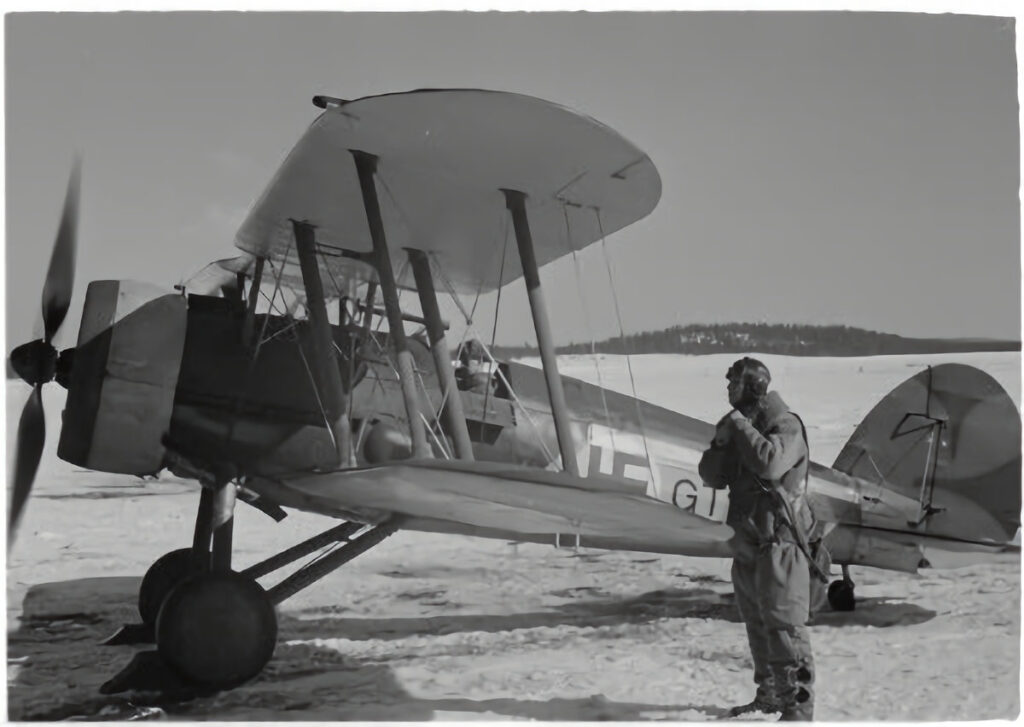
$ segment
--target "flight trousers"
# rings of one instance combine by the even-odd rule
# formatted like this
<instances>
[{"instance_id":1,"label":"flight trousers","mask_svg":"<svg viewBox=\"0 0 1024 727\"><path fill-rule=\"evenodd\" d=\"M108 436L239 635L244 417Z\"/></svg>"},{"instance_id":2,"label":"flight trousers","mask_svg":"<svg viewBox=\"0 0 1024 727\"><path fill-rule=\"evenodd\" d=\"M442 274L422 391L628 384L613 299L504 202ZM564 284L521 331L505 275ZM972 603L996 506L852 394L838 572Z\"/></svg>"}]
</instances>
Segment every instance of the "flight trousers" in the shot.
<instances>
[{"instance_id":1,"label":"flight trousers","mask_svg":"<svg viewBox=\"0 0 1024 727\"><path fill-rule=\"evenodd\" d=\"M782 708L783 718L809 722L813 717L815 671L809 636L806 624L809 617L810 595L810 574L807 559L797 544L786 540L761 545L740 536L734 544L734 557L731 574L740 617L745 624L754 668L754 678L759 696L774 699Z\"/></svg>"}]
</instances>

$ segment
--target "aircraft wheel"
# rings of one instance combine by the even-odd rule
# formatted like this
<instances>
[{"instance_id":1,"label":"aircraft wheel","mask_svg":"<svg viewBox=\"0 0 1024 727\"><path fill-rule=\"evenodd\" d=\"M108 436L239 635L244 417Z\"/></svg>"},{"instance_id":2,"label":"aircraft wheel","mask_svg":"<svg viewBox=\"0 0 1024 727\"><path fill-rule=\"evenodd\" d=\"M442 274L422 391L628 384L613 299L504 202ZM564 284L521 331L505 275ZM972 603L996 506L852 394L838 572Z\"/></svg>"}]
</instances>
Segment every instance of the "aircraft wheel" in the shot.
<instances>
[{"instance_id":1,"label":"aircraft wheel","mask_svg":"<svg viewBox=\"0 0 1024 727\"><path fill-rule=\"evenodd\" d=\"M185 548L166 553L154 562L147 571L142 581L138 599L138 609L143 623L150 626L155 624L161 606L164 600L174 587L188 577L204 569L203 564L195 556L192 548Z\"/></svg>"},{"instance_id":2,"label":"aircraft wheel","mask_svg":"<svg viewBox=\"0 0 1024 727\"><path fill-rule=\"evenodd\" d=\"M832 610L846 612L855 610L855 600L854 585L852 581L842 580L836 580L831 583L828 590L828 600Z\"/></svg>"},{"instance_id":3,"label":"aircraft wheel","mask_svg":"<svg viewBox=\"0 0 1024 727\"><path fill-rule=\"evenodd\" d=\"M272 657L277 641L277 620L274 607L264 590L255 580L234 572L203 572L187 578L171 591L161 608L156 623L156 639L158 651L167 663L189 681L217 688L232 688L256 676Z\"/></svg>"}]
</instances>

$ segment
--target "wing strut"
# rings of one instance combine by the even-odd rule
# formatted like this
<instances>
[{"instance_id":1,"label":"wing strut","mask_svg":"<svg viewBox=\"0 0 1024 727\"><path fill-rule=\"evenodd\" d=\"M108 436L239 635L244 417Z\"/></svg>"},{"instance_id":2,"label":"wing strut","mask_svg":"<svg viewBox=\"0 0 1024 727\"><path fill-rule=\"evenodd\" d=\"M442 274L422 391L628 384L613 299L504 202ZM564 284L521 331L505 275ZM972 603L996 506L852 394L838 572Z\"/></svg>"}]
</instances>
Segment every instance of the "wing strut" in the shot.
<instances>
[{"instance_id":1,"label":"wing strut","mask_svg":"<svg viewBox=\"0 0 1024 727\"><path fill-rule=\"evenodd\" d=\"M347 411L346 395L342 382L329 321L316 252L315 227L305 222L292 220L294 235L307 302L307 310L313 331L312 339L314 360L317 366L314 374L318 391L322 393L324 409L329 419L328 424L332 431L340 466L349 466L351 451Z\"/></svg>"},{"instance_id":2,"label":"wing strut","mask_svg":"<svg viewBox=\"0 0 1024 727\"><path fill-rule=\"evenodd\" d=\"M525 281L553 415L564 470L576 477L580 476L572 434L570 418L558 369L554 346L539 277L539 273L525 206L526 195L522 192L504 189L507 207L511 212Z\"/></svg>"},{"instance_id":3,"label":"wing strut","mask_svg":"<svg viewBox=\"0 0 1024 727\"><path fill-rule=\"evenodd\" d=\"M443 405L442 414L446 428L453 438L456 454L459 459L473 461L474 457L460 395L456 385L448 346L445 335L445 327L441 317L428 256L423 250L409 249L407 251L425 319L430 346L442 392Z\"/></svg>"},{"instance_id":4,"label":"wing strut","mask_svg":"<svg viewBox=\"0 0 1024 727\"><path fill-rule=\"evenodd\" d=\"M418 458L430 458L432 454L419 410L413 358L407 344L394 273L391 264L375 183L375 174L377 166L377 156L357 150L350 150L354 158L374 250L374 263L376 267L389 325L389 338L395 350L400 382L413 444L413 455Z\"/></svg>"},{"instance_id":5,"label":"wing strut","mask_svg":"<svg viewBox=\"0 0 1024 727\"><path fill-rule=\"evenodd\" d=\"M243 326L243 336L246 345L252 347L255 343L255 314L256 308L259 298L260 289L265 263L265 257L256 257L255 268L250 286L245 316Z\"/></svg>"}]
</instances>

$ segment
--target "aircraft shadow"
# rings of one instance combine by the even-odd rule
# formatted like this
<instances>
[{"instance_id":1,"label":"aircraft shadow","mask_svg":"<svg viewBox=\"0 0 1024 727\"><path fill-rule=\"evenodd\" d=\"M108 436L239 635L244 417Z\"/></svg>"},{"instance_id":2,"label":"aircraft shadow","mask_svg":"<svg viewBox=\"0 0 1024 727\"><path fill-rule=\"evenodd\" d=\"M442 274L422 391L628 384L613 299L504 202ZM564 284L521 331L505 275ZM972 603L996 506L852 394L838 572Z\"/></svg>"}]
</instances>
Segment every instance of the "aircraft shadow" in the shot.
<instances>
[{"instance_id":1,"label":"aircraft shadow","mask_svg":"<svg viewBox=\"0 0 1024 727\"><path fill-rule=\"evenodd\" d=\"M916 605L889 598L873 597L856 600L856 610L848 612L831 611L827 608L814 615L810 622L810 626L828 626L832 627L859 626L886 627L904 625L915 625L927 622L936 616L936 612Z\"/></svg>"},{"instance_id":2,"label":"aircraft shadow","mask_svg":"<svg viewBox=\"0 0 1024 727\"><path fill-rule=\"evenodd\" d=\"M139 579L134 577L82 578L34 586L24 597L22 623L8 635L9 717L18 721L82 719L139 719L147 708L178 718L269 720L430 720L439 712L466 713L548 720L642 719L645 714L694 710L718 717L715 706L620 703L598 696L581 698L471 700L462 698L424 699L407 694L395 678L390 667L303 642L310 638L395 639L407 636L476 631L493 632L544 626L637 623L663 618L702 617L735 621L735 609L727 599L706 588L655 591L628 599L605 597L587 599L541 611L509 615L462 615L419 618L309 618L307 614L280 614L280 642L274 659L260 676L242 688L206 695L191 689L158 692L142 686L126 694L102 695L99 687L132 661L151 663L152 645L103 646L99 643L132 617Z\"/></svg>"},{"instance_id":3,"label":"aircraft shadow","mask_svg":"<svg viewBox=\"0 0 1024 727\"><path fill-rule=\"evenodd\" d=\"M132 617L139 578L113 577L77 579L35 586L25 595L23 618L18 629L8 633L9 717L17 721L81 719L139 719L141 709L154 708L174 717L261 720L430 720L438 712L466 713L548 720L642 719L644 714L694 710L718 717L715 706L620 703L598 696L582 698L472 700L459 698L434 700L415 697L402 690L390 667L306 643L302 639L339 637L364 640L473 631L493 632L545 626L638 623L664 618L701 617L736 621L735 610L729 600L706 588L660 590L625 599L608 597L585 599L543 611L506 615L461 615L418 618L309 618L307 614L281 613L279 646L275 658L258 678L239 689L210 695L187 690L162 693L140 689L121 695L101 695L98 688L131 661L148 659L152 646L103 646L99 643Z\"/></svg>"},{"instance_id":4,"label":"aircraft shadow","mask_svg":"<svg viewBox=\"0 0 1024 727\"><path fill-rule=\"evenodd\" d=\"M526 699L502 698L478 700L454 697L433 699L411 696L398 682L391 668L380 664L370 664L346 657L335 650L284 644L268 669L253 682L233 691L181 705L174 710L174 717L185 719L192 715L219 719L273 720L420 721L436 719L458 720L460 714L486 715L495 719L520 718L549 721L633 720L663 718L666 713L696 711L713 718L725 716L726 709L713 705L649 704L611 701L602 695L577 698Z\"/></svg>"},{"instance_id":5,"label":"aircraft shadow","mask_svg":"<svg viewBox=\"0 0 1024 727\"><path fill-rule=\"evenodd\" d=\"M315 666L276 673L270 670L248 686L208 698L198 699L173 709L173 716L178 719L198 718L223 720L240 719L251 721L267 720L396 721L459 720L461 715L483 715L498 720L513 718L548 721L589 721L665 719L667 715L696 711L710 718L725 717L725 708L708 704L652 704L611 700L599 694L587 697L542 699L514 698L474 699L455 697L433 699L414 696L401 687L390 668L381 665L349 664L333 650L315 649L302 655L314 658ZM287 652L278 662L291 662Z\"/></svg>"},{"instance_id":6,"label":"aircraft shadow","mask_svg":"<svg viewBox=\"0 0 1024 727\"><path fill-rule=\"evenodd\" d=\"M282 624L282 635L287 639L317 638L327 635L355 640L376 639L399 639L417 635L436 635L466 632L498 632L543 627L566 626L591 627L645 622L668 618L704 618L739 623L739 617L731 600L709 589L697 588L652 591L632 598L601 598L556 606L548 610L499 615L451 615L416 617L371 618L331 616L311 619L311 614L322 613L324 608L305 611L301 620L289 619L287 624Z\"/></svg>"},{"instance_id":7,"label":"aircraft shadow","mask_svg":"<svg viewBox=\"0 0 1024 727\"><path fill-rule=\"evenodd\" d=\"M718 718L726 716L728 709L717 705L661 705L610 701L599 694L588 698L554 698L546 701L507 699L473 700L463 699L420 700L433 710L449 712L468 712L493 714L497 717L516 717L544 721L598 721L613 720L630 721L657 718L664 719L672 713L696 711L703 713L709 717Z\"/></svg>"},{"instance_id":8,"label":"aircraft shadow","mask_svg":"<svg viewBox=\"0 0 1024 727\"><path fill-rule=\"evenodd\" d=\"M282 644L275 659L260 677L239 689L174 707L174 717L186 719L191 715L230 720L234 717L254 721L263 718L277 720L419 721L435 719L458 719L458 713L484 715L497 719L516 718L549 721L633 720L659 718L680 712L697 711L711 718L724 717L727 710L717 705L653 704L612 701L601 695L577 698L526 699L502 698L478 700L454 697L435 699L415 697L402 688L389 667L349 658L335 650L299 645Z\"/></svg>"},{"instance_id":9,"label":"aircraft shadow","mask_svg":"<svg viewBox=\"0 0 1024 727\"><path fill-rule=\"evenodd\" d=\"M602 696L540 700L507 698L479 700L461 698L425 699L408 694L395 678L391 666L311 643L313 638L331 638L392 640L410 636L480 631L493 632L549 626L595 626L645 622L667 618L700 617L735 623L739 622L731 595L697 587L653 591L631 598L597 597L555 607L549 610L507 615L460 615L407 618L310 617L310 612L280 615L280 642L274 659L258 678L236 690L212 694L132 691L126 695L101 695L98 688L132 660L145 656L151 645L104 647L99 643L116 630L133 610L138 578L86 578L42 585L25 595L25 616L17 630L8 632L8 688L9 718L16 721L82 719L137 719L148 705L175 718L270 720L381 720L414 721L435 719L437 713L466 713L545 720L623 720L672 718L672 714L691 710L712 718L723 717L718 707L707 705L664 705L612 702ZM859 600L857 610L848 613L822 612L812 622L812 626L840 627L859 624L880 627L921 623L935 617L934 611L881 597Z\"/></svg>"}]
</instances>

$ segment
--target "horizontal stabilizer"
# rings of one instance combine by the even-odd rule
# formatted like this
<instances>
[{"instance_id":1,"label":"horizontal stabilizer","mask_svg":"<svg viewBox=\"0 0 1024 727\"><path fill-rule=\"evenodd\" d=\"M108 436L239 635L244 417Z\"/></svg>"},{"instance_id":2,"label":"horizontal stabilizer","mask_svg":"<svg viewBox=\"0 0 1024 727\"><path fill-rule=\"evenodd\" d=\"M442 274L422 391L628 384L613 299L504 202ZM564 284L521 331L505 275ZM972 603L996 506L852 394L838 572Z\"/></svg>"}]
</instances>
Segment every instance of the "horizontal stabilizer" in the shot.
<instances>
[{"instance_id":1,"label":"horizontal stabilizer","mask_svg":"<svg viewBox=\"0 0 1024 727\"><path fill-rule=\"evenodd\" d=\"M919 544L908 538L901 539L898 534L866 528L841 525L832 530L825 539L833 563L845 565L864 565L903 572L914 573L926 564L923 552Z\"/></svg>"}]
</instances>

